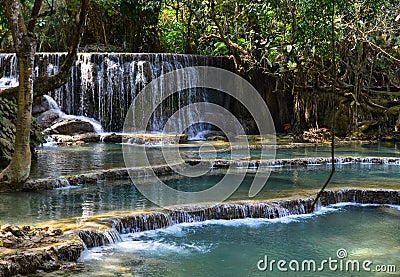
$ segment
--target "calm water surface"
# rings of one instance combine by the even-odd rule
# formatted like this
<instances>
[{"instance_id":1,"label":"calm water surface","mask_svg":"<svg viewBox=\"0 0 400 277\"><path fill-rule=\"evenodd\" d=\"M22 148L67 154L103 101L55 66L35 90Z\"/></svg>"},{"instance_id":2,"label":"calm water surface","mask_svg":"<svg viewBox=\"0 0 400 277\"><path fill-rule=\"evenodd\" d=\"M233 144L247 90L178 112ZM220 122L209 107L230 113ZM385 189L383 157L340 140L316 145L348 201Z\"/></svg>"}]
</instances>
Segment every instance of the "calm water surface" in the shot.
<instances>
[{"instance_id":1,"label":"calm water surface","mask_svg":"<svg viewBox=\"0 0 400 277\"><path fill-rule=\"evenodd\" d=\"M92 215L122 211L130 211L157 208L142 195L129 180L110 180L103 182L47 191L3 193L0 203L0 224L10 223L25 224L33 224L55 220L74 218L79 222ZM289 197L301 197L304 190L316 189L320 188L327 178L330 169L328 165L293 168L275 168L262 190L255 198L260 200L267 199ZM354 164L338 165L330 187L389 188L399 189L400 171L400 165ZM206 189L216 184L223 176L219 170L208 175L195 178L178 178L178 175L161 177L163 181L170 186L181 191L198 191ZM246 177L236 192L231 196L229 200L248 200L248 192L254 175L250 173ZM152 182L145 178L140 178L135 181L146 182Z\"/></svg>"},{"instance_id":2,"label":"calm water surface","mask_svg":"<svg viewBox=\"0 0 400 277\"><path fill-rule=\"evenodd\" d=\"M37 178L54 177L65 175L72 175L93 170L106 169L125 166L123 157L121 144L103 143L89 143L89 144L70 146L57 146L45 145L39 151L37 160L33 162L30 177L33 179ZM371 145L356 144L340 145L336 146L336 156L345 156L400 157L400 148L398 144L387 143L383 143ZM330 157L330 148L325 145L317 145L305 146L301 146L292 146L289 148L280 148L276 150L276 158L280 159L287 158L322 157ZM155 164L164 163L163 155L159 147L148 147L146 151L150 163ZM199 146L195 144L190 147L186 146L181 148L182 155L199 155ZM230 151L223 151L216 153L201 153L202 157L207 157L230 158L231 156ZM255 158L260 158L261 154L259 150L251 150L250 155ZM232 158L246 158L239 153Z\"/></svg>"}]
</instances>

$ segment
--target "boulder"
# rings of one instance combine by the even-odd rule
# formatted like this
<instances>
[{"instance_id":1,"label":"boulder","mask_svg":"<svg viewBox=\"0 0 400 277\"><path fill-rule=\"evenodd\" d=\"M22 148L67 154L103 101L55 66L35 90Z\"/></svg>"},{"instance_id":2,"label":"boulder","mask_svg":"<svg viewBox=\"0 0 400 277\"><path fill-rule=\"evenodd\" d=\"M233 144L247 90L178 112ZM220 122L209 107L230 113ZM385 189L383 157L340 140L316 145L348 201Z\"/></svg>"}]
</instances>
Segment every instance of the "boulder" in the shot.
<instances>
[{"instance_id":1,"label":"boulder","mask_svg":"<svg viewBox=\"0 0 400 277\"><path fill-rule=\"evenodd\" d=\"M47 134L55 134L70 135L74 135L86 133L94 133L95 131L94 126L89 122L77 119L73 119L71 120L64 120L53 125L49 128L44 131Z\"/></svg>"},{"instance_id":2,"label":"boulder","mask_svg":"<svg viewBox=\"0 0 400 277\"><path fill-rule=\"evenodd\" d=\"M49 128L54 122L60 118L60 110L50 109L38 115L36 118L40 126L44 129Z\"/></svg>"}]
</instances>

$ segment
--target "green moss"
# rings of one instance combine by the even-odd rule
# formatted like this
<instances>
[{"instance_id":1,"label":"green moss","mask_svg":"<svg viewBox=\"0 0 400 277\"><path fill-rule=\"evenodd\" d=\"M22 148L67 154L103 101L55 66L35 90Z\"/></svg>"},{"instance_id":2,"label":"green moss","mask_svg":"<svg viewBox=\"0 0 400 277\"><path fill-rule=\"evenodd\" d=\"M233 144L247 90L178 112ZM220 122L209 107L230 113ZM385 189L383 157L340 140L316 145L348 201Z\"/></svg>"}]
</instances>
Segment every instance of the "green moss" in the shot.
<instances>
[{"instance_id":1,"label":"green moss","mask_svg":"<svg viewBox=\"0 0 400 277\"><path fill-rule=\"evenodd\" d=\"M15 100L11 100L0 98L0 166L5 167L9 162L13 156L16 127L15 127L17 111L17 106ZM31 136L31 144L32 154L34 158L36 153L34 149L38 146L45 141L41 133L41 129L39 125L36 120L32 120L31 128L30 132Z\"/></svg>"}]
</instances>

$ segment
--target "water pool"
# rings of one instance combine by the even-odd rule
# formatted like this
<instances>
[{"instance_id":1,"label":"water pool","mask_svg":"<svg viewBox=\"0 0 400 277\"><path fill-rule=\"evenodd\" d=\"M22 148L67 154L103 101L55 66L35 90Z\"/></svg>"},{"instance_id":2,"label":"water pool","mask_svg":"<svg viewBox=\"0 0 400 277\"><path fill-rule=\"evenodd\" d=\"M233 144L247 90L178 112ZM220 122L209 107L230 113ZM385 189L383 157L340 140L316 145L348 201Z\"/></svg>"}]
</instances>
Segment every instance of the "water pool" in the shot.
<instances>
[{"instance_id":1,"label":"water pool","mask_svg":"<svg viewBox=\"0 0 400 277\"><path fill-rule=\"evenodd\" d=\"M117 212L155 209L156 207L141 194L129 180L110 180L97 183L44 191L3 193L0 205L0 224L10 223L19 224L37 224L49 221L69 219L78 222L86 219L90 216L107 213L112 214ZM305 190L316 190L320 188L327 178L330 169L329 165L282 168L275 168L263 189L255 198L261 200L291 197L303 197ZM330 187L341 188L345 187L364 188L378 188L399 189L400 165L358 164L344 164L338 166ZM221 171L212 171L211 174L195 178L180 178L176 175L160 177L166 184L182 191L199 191L210 187L217 183L223 176ZM250 173L246 177L236 192L231 196L229 200L248 200L248 191L254 175ZM139 178L143 183L150 182L145 178Z\"/></svg>"},{"instance_id":2,"label":"water pool","mask_svg":"<svg viewBox=\"0 0 400 277\"><path fill-rule=\"evenodd\" d=\"M107 247L95 248L83 254L81 260L85 266L84 272L73 274L73 276L339 276L397 276L395 273L366 272L361 266L359 272L348 265L349 272L345 271L345 262L342 270L338 269L332 272L326 264L323 271L309 272L307 265L302 272L301 265L303 260L314 260L318 269L322 260L331 258L340 261L357 260L360 264L367 259L373 263L369 268L375 271L376 265L395 266L398 274L400 267L400 242L398 234L400 229L400 207L346 205L342 204L323 209L319 214L283 218L275 220L255 219L229 220L215 220L197 223L181 224L162 229L124 235L123 242ZM280 272L277 267L267 267L266 271L260 271L257 266L258 261L265 260L265 255L270 259L287 261L286 267L289 272ZM288 263L293 260L299 261L299 273L290 269ZM347 251L347 258L338 259L338 249ZM292 269L297 267L294 261ZM261 263L261 268L266 265Z\"/></svg>"},{"instance_id":3,"label":"water pool","mask_svg":"<svg viewBox=\"0 0 400 277\"><path fill-rule=\"evenodd\" d=\"M324 210L316 215L282 218L277 220L254 219L209 221L200 223L182 224L158 230L125 235L123 242L107 247L91 249L82 256L84 271L64 273L70 276L282 276L288 273L268 269L264 272L257 270L257 263L267 255L272 259L297 260L314 259L318 262L329 257L336 258L336 251L341 248L345 249L351 259L372 260L375 265L396 265L399 271L400 242L398 238L400 213L399 207L375 206L335 206ZM46 191L3 193L0 205L0 225L6 223L40 225L54 222L77 225L94 215L112 216L120 212L130 211L153 210L158 208L141 195L129 180L108 180L102 182ZM33 165L32 178L75 174L92 170L124 166L121 145L97 143L80 146L45 148L39 154L38 162ZM329 164L292 167L273 168L270 178L256 199L262 200L303 197L306 191L319 189L326 179L331 168ZM378 188L399 189L400 166L393 164L339 164L329 188ZM213 170L207 175L196 178L180 178L176 175L161 177L169 186L185 191L202 190L212 186L222 178L223 171ZM361 145L338 147L337 156L366 156L399 157L397 144ZM325 157L330 155L328 146L313 146L277 149L277 158ZM290 272L288 276L335 276L339 274L347 276L387 276L387 273L355 272L347 274L329 271L327 267L322 273ZM250 170L241 185L229 200L246 200L253 175ZM151 148L148 156L156 163L162 162L162 154L159 148ZM259 150L251 150L251 156L257 158ZM225 152L218 152L220 158L229 158ZM182 151L197 151L195 146ZM145 183L149 181L144 177L139 180ZM240 174L240 169L235 173Z\"/></svg>"},{"instance_id":4,"label":"water pool","mask_svg":"<svg viewBox=\"0 0 400 277\"><path fill-rule=\"evenodd\" d=\"M51 146L47 145L38 150L38 159L32 163L31 173L30 178L34 179L39 178L52 177L56 177L64 175L73 175L93 170L105 169L121 167L125 166L123 157L121 144L105 143L88 143L88 144L68 146ZM336 146L336 156L343 156L364 157L368 156L377 157L400 157L400 148L398 144L394 143L364 144L353 143L355 144L341 145ZM276 159L315 157L330 157L330 147L325 145L311 145L295 145L276 149ZM150 164L162 164L164 160L159 147L150 147L146 149ZM197 155L199 146L195 144L182 146L180 150L182 154ZM217 158L230 158L230 151L222 151L217 153ZM251 150L250 155L255 158L260 158L260 150ZM234 158L244 158L239 152ZM207 158L208 154L203 152L202 156Z\"/></svg>"}]
</instances>

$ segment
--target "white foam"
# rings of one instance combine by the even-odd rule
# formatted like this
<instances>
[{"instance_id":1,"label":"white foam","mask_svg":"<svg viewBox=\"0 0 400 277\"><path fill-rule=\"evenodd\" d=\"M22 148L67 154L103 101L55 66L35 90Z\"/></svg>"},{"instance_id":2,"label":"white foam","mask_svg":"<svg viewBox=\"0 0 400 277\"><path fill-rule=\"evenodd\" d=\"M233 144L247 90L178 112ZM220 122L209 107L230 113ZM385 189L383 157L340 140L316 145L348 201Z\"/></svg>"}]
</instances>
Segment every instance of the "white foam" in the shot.
<instances>
[{"instance_id":1,"label":"white foam","mask_svg":"<svg viewBox=\"0 0 400 277\"><path fill-rule=\"evenodd\" d=\"M47 143L43 143L42 146L46 148L49 147L56 147L58 145L57 142L56 143L52 137L47 137L45 138L46 142Z\"/></svg>"},{"instance_id":2,"label":"white foam","mask_svg":"<svg viewBox=\"0 0 400 277\"><path fill-rule=\"evenodd\" d=\"M389 207L396 209L400 211L400 205L386 205Z\"/></svg>"},{"instance_id":3,"label":"white foam","mask_svg":"<svg viewBox=\"0 0 400 277\"><path fill-rule=\"evenodd\" d=\"M106 254L103 250L105 249L102 247L98 247L88 250L84 250L78 260L78 262L84 262L92 260L102 260L103 256Z\"/></svg>"},{"instance_id":4,"label":"white foam","mask_svg":"<svg viewBox=\"0 0 400 277\"><path fill-rule=\"evenodd\" d=\"M15 77L2 77L4 78L0 78L0 89L10 88L11 87L15 87L19 85L18 79Z\"/></svg>"},{"instance_id":5,"label":"white foam","mask_svg":"<svg viewBox=\"0 0 400 277\"><path fill-rule=\"evenodd\" d=\"M183 223L160 229L134 233L126 234L121 236L123 241L112 246L91 248L90 250L85 250L78 261L84 262L90 260L102 260L103 256L107 253L106 251L111 248L121 252L134 253L146 252L158 255L173 254L182 254L186 255L211 252L213 244L179 243L165 238L165 236L184 237L189 233L195 232L194 228L200 228L215 225L231 227L247 226L255 228L267 224L276 224L274 223L288 224L292 222L297 222L327 213L336 212L342 209L343 207L354 206L366 207L371 206L379 206L388 207L400 210L400 205L363 204L348 202L330 205L325 207L319 207L315 213L310 214L294 215L273 219L258 218L258 219L251 218L227 220L209 220L201 222Z\"/></svg>"},{"instance_id":6,"label":"white foam","mask_svg":"<svg viewBox=\"0 0 400 277\"><path fill-rule=\"evenodd\" d=\"M400 205L386 204L378 204L364 203L346 202L340 202L342 203L332 204L327 207L328 209L329 207L336 208L340 208L349 206L364 207L388 207L400 210Z\"/></svg>"},{"instance_id":7,"label":"white foam","mask_svg":"<svg viewBox=\"0 0 400 277\"><path fill-rule=\"evenodd\" d=\"M116 244L117 251L133 253L138 252L153 252L157 254L157 255L162 254L172 254L170 253L189 254L194 252L197 253L203 253L211 251L209 245L200 245L183 243L182 246L175 242L166 242L161 238L157 240L127 240Z\"/></svg>"},{"instance_id":8,"label":"white foam","mask_svg":"<svg viewBox=\"0 0 400 277\"><path fill-rule=\"evenodd\" d=\"M81 185L71 185L62 187L56 188L52 189L54 190L67 190L71 189L80 188L83 186Z\"/></svg>"},{"instance_id":9,"label":"white foam","mask_svg":"<svg viewBox=\"0 0 400 277\"><path fill-rule=\"evenodd\" d=\"M194 136L192 136L188 137L188 140L191 141L200 141L198 140L202 141L206 140L205 136L209 133L211 132L208 130L204 130L199 132Z\"/></svg>"}]
</instances>

